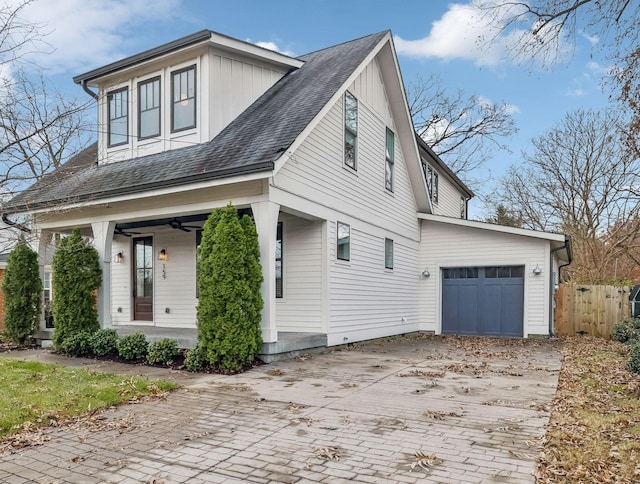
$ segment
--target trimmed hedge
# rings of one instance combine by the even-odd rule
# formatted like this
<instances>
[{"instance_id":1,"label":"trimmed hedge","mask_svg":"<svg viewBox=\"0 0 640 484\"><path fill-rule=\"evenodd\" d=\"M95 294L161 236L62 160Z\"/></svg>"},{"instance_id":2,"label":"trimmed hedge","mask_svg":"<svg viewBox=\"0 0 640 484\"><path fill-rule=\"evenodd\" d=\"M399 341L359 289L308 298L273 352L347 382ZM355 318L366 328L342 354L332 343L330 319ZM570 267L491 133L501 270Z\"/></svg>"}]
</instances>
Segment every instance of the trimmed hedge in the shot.
<instances>
[{"instance_id":1,"label":"trimmed hedge","mask_svg":"<svg viewBox=\"0 0 640 484\"><path fill-rule=\"evenodd\" d=\"M129 361L146 359L148 348L148 343L145 336L142 332L137 332L122 337L118 340L117 347L119 356Z\"/></svg>"},{"instance_id":2,"label":"trimmed hedge","mask_svg":"<svg viewBox=\"0 0 640 484\"><path fill-rule=\"evenodd\" d=\"M174 339L164 338L156 342L152 343L148 346L147 357L147 362L152 365L157 364L168 366L176 359L179 354L177 343Z\"/></svg>"}]
</instances>

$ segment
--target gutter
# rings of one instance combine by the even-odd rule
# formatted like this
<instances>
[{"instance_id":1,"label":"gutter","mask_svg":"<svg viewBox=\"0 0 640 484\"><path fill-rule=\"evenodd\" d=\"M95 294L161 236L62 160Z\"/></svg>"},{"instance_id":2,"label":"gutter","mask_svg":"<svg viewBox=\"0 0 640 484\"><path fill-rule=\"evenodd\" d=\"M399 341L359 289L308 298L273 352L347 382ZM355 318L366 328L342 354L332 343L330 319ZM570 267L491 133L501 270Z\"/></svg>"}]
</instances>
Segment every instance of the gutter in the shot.
<instances>
[{"instance_id":1,"label":"gutter","mask_svg":"<svg viewBox=\"0 0 640 484\"><path fill-rule=\"evenodd\" d=\"M10 220L7 213L2 213L1 217L2 221L2 222L11 227L17 228L19 230L25 233L31 233L31 229L20 223Z\"/></svg>"},{"instance_id":2,"label":"gutter","mask_svg":"<svg viewBox=\"0 0 640 484\"><path fill-rule=\"evenodd\" d=\"M98 94L88 88L86 79L82 79L80 83L83 90L87 93L93 98L97 101L99 98Z\"/></svg>"},{"instance_id":3,"label":"gutter","mask_svg":"<svg viewBox=\"0 0 640 484\"><path fill-rule=\"evenodd\" d=\"M550 274L553 274L553 254L561 250L566 249L568 262L558 266L558 282L560 281L561 269L571 264L572 258L571 240L570 236L565 235L564 245L550 250L551 257L550 262ZM552 304L549 305L549 336L554 337L554 329L553 325L554 321L554 308ZM552 277L549 287L550 303L553 299L554 293L554 282Z\"/></svg>"}]
</instances>

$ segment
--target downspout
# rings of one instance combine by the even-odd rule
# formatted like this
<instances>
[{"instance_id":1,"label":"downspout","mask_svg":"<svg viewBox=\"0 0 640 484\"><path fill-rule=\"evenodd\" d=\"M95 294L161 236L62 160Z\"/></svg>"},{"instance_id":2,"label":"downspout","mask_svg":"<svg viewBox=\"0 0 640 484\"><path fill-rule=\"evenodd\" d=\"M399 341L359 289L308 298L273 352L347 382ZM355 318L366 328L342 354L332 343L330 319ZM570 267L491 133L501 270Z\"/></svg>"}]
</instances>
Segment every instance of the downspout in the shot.
<instances>
[{"instance_id":1,"label":"downspout","mask_svg":"<svg viewBox=\"0 0 640 484\"><path fill-rule=\"evenodd\" d=\"M100 99L99 98L98 94L89 89L87 85L87 82L84 78L81 82L81 86L83 90L96 100Z\"/></svg>"},{"instance_id":2,"label":"downspout","mask_svg":"<svg viewBox=\"0 0 640 484\"><path fill-rule=\"evenodd\" d=\"M1 218L3 223L4 223L9 226L13 227L25 233L31 233L31 229L20 223L10 220L7 213L2 213Z\"/></svg>"},{"instance_id":3,"label":"downspout","mask_svg":"<svg viewBox=\"0 0 640 484\"><path fill-rule=\"evenodd\" d=\"M570 236L565 235L565 244L550 251L551 256L550 261L550 274L553 274L553 254L561 250L566 249L568 262L558 266L558 275L557 273L558 283L560 282L561 269L571 264L572 260L571 240ZM553 325L554 319L554 309L553 304L550 304L549 309L549 336L554 337L554 329ZM550 303L553 303L554 289L554 281L551 277L549 288L550 294Z\"/></svg>"}]
</instances>

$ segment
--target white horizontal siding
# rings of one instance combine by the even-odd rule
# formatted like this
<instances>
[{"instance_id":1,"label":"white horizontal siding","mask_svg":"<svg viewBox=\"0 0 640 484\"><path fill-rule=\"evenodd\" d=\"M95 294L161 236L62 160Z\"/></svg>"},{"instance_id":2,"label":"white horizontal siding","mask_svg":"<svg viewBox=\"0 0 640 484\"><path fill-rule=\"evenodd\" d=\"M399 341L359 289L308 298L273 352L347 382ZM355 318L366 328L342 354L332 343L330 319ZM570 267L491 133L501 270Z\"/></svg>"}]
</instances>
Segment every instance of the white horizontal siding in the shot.
<instances>
[{"instance_id":1,"label":"white horizontal siding","mask_svg":"<svg viewBox=\"0 0 640 484\"><path fill-rule=\"evenodd\" d=\"M353 85L358 105L357 172L344 166L344 143L343 98L334 104L330 110L274 177L274 185L309 201L318 203L339 213L347 214L417 241L419 233L416 215L416 206L397 132L391 122L392 116L387 102L378 67L374 61L358 78ZM385 190L385 139L387 126L395 132L395 177L393 194Z\"/></svg>"},{"instance_id":2,"label":"white horizontal siding","mask_svg":"<svg viewBox=\"0 0 640 484\"><path fill-rule=\"evenodd\" d=\"M500 233L489 230L457 226L422 220L422 240L420 250L420 270L428 269L432 276L420 281L419 289L421 329L441 333L441 269L447 267L486 266L503 265L525 265L524 290L524 335L533 334L548 334L549 316L549 243L543 239ZM538 265L543 271L541 275L534 275L532 271Z\"/></svg>"},{"instance_id":3,"label":"white horizontal siding","mask_svg":"<svg viewBox=\"0 0 640 484\"><path fill-rule=\"evenodd\" d=\"M192 328L196 326L196 310L195 245L195 231L186 233L178 230L154 227L147 229L143 228L136 230L143 236L153 236L154 287L153 310L154 314L153 322L139 322L143 324L152 324L165 327L187 327ZM133 292L133 257L132 253L134 237L130 238L115 236L112 246L113 260L118 252L123 252L125 262L121 264L112 263L112 320L114 324L129 324L133 322L132 296ZM158 261L158 253L163 247L168 251L168 261ZM166 278L162 278L163 266L166 272ZM169 313L164 312L169 307Z\"/></svg>"},{"instance_id":4,"label":"white horizontal siding","mask_svg":"<svg viewBox=\"0 0 640 484\"><path fill-rule=\"evenodd\" d=\"M278 331L315 332L323 332L322 309L322 221L309 221L281 213L280 220L283 224L283 299L276 299L276 318Z\"/></svg>"},{"instance_id":5,"label":"white horizontal siding","mask_svg":"<svg viewBox=\"0 0 640 484\"><path fill-rule=\"evenodd\" d=\"M463 194L457 186L442 171L438 171L439 177L439 183L438 204L434 204L433 210L434 214L451 217L460 218L461 211L460 208L460 199Z\"/></svg>"},{"instance_id":6,"label":"white horizontal siding","mask_svg":"<svg viewBox=\"0 0 640 484\"><path fill-rule=\"evenodd\" d=\"M350 261L336 260L336 222L329 222L329 239L331 243L329 252L330 296L330 315L329 344L331 345L419 330L417 293L418 279L416 264L418 253L418 245L412 242L404 243L394 240L394 268L390 270L385 268L384 238L370 233L366 224L351 224ZM393 239L393 234L389 233L388 238Z\"/></svg>"}]
</instances>

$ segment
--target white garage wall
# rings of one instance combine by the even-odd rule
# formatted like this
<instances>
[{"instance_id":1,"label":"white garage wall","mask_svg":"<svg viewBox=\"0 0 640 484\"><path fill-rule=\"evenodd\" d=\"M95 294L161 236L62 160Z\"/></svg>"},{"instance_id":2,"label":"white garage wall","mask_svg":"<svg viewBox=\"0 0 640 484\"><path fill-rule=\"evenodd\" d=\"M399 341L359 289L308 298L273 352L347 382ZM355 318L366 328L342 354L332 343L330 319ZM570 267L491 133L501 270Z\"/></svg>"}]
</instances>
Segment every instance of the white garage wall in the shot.
<instances>
[{"instance_id":1,"label":"white garage wall","mask_svg":"<svg viewBox=\"0 0 640 484\"><path fill-rule=\"evenodd\" d=\"M549 241L543 239L492 231L490 225L485 229L452 225L445 223L422 220L421 228L420 269L428 268L431 276L420 281L419 288L420 329L441 334L441 269L447 267L510 265L525 265L524 290L524 336L549 333L550 246ZM532 271L538 265L543 273L535 276Z\"/></svg>"}]
</instances>

